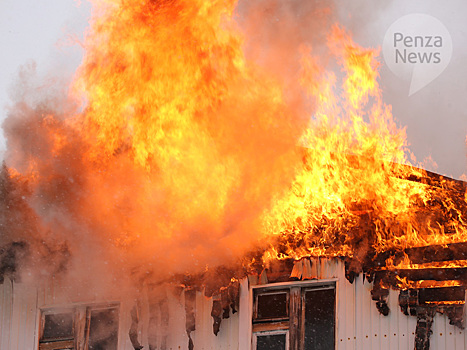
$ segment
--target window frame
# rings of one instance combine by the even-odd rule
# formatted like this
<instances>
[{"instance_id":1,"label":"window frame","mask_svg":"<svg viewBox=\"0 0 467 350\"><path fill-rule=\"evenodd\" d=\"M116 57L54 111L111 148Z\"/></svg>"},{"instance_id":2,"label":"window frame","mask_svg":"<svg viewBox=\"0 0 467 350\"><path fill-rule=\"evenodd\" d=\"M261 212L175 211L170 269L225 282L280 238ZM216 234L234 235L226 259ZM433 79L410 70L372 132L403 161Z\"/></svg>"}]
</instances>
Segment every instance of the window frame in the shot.
<instances>
[{"instance_id":1,"label":"window frame","mask_svg":"<svg viewBox=\"0 0 467 350\"><path fill-rule=\"evenodd\" d=\"M305 326L305 292L310 291L328 289L334 289L334 339L335 349L337 349L338 341L338 336L337 332L338 318L337 312L338 308L338 292L339 284L337 278L328 279L285 282L255 285L250 287L250 315L251 333L250 350L256 350L256 340L257 334L261 333L281 331L288 331L287 349L294 350L303 350L304 346ZM289 289L289 298L288 303L289 316L286 321L276 322L269 320L266 321L255 319L257 306L257 293L268 292L272 294L276 291L283 289Z\"/></svg>"},{"instance_id":2,"label":"window frame","mask_svg":"<svg viewBox=\"0 0 467 350\"><path fill-rule=\"evenodd\" d=\"M39 316L36 349L41 350L52 350L70 348L74 350L87 349L88 347L90 328L91 315L93 311L104 310L108 310L117 309L117 349L119 349L120 337L121 313L121 306L120 302L106 302L104 303L90 303L65 305L49 306L39 308ZM68 313L72 313L73 321L73 337L42 339L43 335L46 315L55 314Z\"/></svg>"}]
</instances>

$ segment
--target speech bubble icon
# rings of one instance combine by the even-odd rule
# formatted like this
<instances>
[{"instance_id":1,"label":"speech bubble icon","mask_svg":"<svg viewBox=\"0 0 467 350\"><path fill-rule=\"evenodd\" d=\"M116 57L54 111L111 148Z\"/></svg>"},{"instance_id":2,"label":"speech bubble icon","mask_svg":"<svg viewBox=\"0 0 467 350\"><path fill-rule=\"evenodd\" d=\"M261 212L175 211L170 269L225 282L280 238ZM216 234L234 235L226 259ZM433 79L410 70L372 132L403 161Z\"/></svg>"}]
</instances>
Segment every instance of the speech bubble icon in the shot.
<instances>
[{"instance_id":1,"label":"speech bubble icon","mask_svg":"<svg viewBox=\"0 0 467 350\"><path fill-rule=\"evenodd\" d=\"M383 43L383 53L384 59L388 67L395 75L404 80L410 80L409 97L413 94L426 86L430 83L442 73L448 65L452 56L452 39L446 27L436 18L426 14L417 13L407 15L400 18L391 25L386 32Z\"/></svg>"}]
</instances>

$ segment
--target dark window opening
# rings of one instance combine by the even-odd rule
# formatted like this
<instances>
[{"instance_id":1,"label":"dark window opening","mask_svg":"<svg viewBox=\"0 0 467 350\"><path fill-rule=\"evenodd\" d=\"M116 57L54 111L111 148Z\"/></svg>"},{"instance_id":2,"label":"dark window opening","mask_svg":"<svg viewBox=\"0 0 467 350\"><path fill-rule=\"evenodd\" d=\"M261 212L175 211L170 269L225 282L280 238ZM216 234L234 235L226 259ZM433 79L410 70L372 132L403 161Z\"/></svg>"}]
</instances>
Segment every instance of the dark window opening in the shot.
<instances>
[{"instance_id":1,"label":"dark window opening","mask_svg":"<svg viewBox=\"0 0 467 350\"><path fill-rule=\"evenodd\" d=\"M326 350L335 348L335 288L327 288L329 289L324 289L305 291L304 300L305 298L304 321L304 350Z\"/></svg>"},{"instance_id":2,"label":"dark window opening","mask_svg":"<svg viewBox=\"0 0 467 350\"><path fill-rule=\"evenodd\" d=\"M256 300L256 319L259 320L288 318L288 291L279 291L272 293L261 293L257 295Z\"/></svg>"},{"instance_id":3,"label":"dark window opening","mask_svg":"<svg viewBox=\"0 0 467 350\"><path fill-rule=\"evenodd\" d=\"M45 314L44 317L43 335L42 338L45 339L73 339L73 315L70 311L69 313Z\"/></svg>"},{"instance_id":4,"label":"dark window opening","mask_svg":"<svg viewBox=\"0 0 467 350\"><path fill-rule=\"evenodd\" d=\"M118 309L109 309L107 310L99 310L91 311L90 329L89 336L89 350L110 350L117 349L118 329Z\"/></svg>"},{"instance_id":5,"label":"dark window opening","mask_svg":"<svg viewBox=\"0 0 467 350\"><path fill-rule=\"evenodd\" d=\"M257 335L256 340L256 349L259 350L286 350L286 334L266 334L264 335Z\"/></svg>"}]
</instances>

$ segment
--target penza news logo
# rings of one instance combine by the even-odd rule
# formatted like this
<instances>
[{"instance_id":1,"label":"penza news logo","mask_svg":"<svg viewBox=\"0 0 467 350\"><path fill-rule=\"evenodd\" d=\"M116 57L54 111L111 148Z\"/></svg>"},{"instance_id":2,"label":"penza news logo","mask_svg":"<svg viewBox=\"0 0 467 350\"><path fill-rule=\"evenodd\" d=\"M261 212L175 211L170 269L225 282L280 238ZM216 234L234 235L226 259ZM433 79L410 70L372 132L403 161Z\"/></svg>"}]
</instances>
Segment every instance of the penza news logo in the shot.
<instances>
[{"instance_id":1,"label":"penza news logo","mask_svg":"<svg viewBox=\"0 0 467 350\"><path fill-rule=\"evenodd\" d=\"M400 18L391 25L386 32L383 44L383 55L386 63L390 70L401 79L410 80L409 96L426 86L442 73L449 63L452 55L452 39L446 27L436 18L426 14L411 14Z\"/></svg>"},{"instance_id":2,"label":"penza news logo","mask_svg":"<svg viewBox=\"0 0 467 350\"><path fill-rule=\"evenodd\" d=\"M434 36L429 35L425 36L404 36L403 33L397 32L394 35L394 39L395 57L396 63L432 63L439 64L441 61L441 51L431 50L427 52L412 51L412 48L442 48L442 36Z\"/></svg>"}]
</instances>

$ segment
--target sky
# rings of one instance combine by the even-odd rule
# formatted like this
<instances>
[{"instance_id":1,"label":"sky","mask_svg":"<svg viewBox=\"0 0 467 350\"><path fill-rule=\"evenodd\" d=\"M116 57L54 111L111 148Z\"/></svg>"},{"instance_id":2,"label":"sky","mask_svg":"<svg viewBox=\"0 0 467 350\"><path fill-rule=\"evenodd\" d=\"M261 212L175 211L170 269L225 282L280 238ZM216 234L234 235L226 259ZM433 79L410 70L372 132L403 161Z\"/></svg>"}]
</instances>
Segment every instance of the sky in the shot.
<instances>
[{"instance_id":1,"label":"sky","mask_svg":"<svg viewBox=\"0 0 467 350\"><path fill-rule=\"evenodd\" d=\"M406 15L420 13L436 17L445 26L452 40L452 55L444 71L426 86L409 96L410 80L402 78L391 71L381 55L380 83L383 89L385 103L391 104L396 123L405 127L410 148L424 168L455 178L461 178L467 174L467 151L466 146L467 124L467 23L467 3L462 0L441 1L437 0L390 1L382 0L334 0L337 17L340 23L351 31L356 42L363 46L379 48L383 46L384 37L391 24ZM45 88L57 78L69 79L80 62L82 54L80 45L90 14L90 6L86 1L66 0L0 0L0 103L0 123L6 117L8 104L21 66L28 65L35 68L37 78ZM0 137L0 151L5 148L5 141Z\"/></svg>"}]
</instances>

